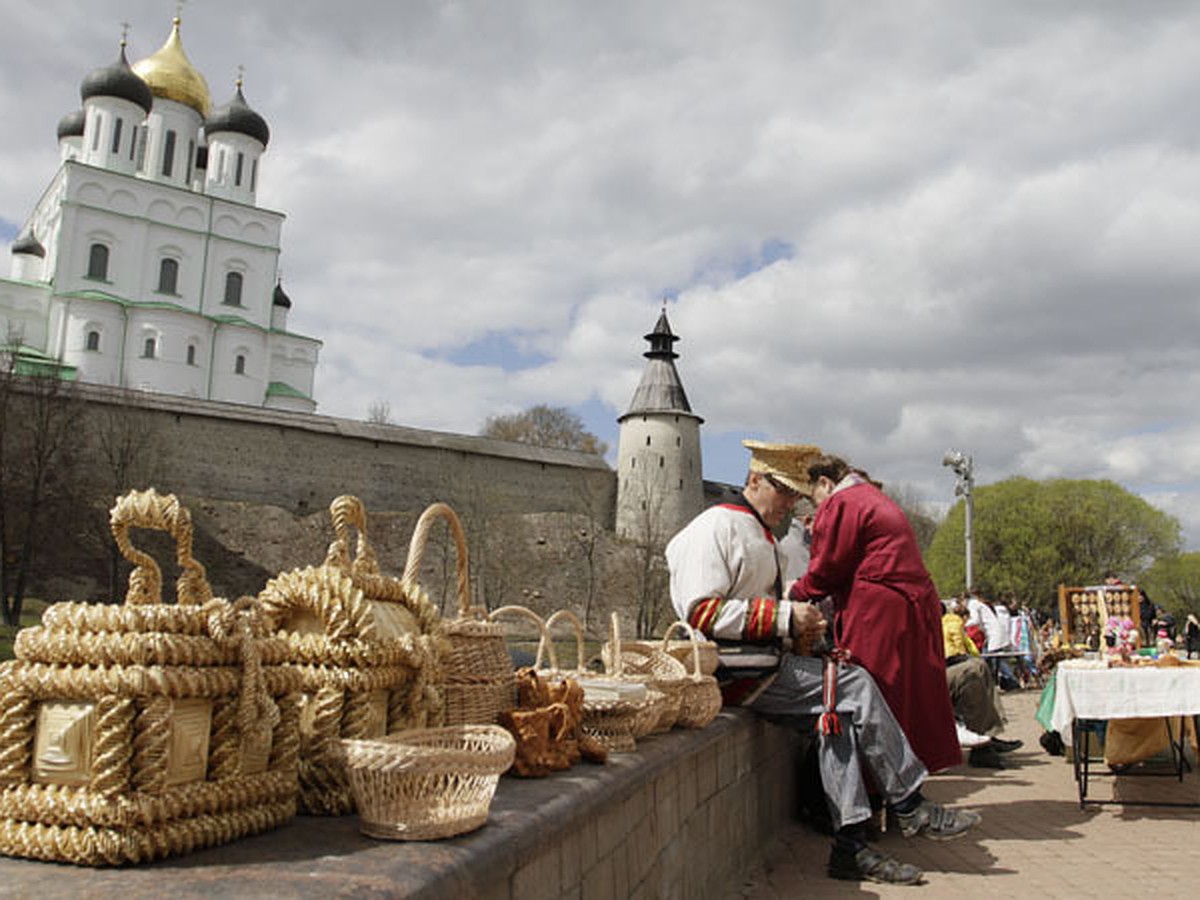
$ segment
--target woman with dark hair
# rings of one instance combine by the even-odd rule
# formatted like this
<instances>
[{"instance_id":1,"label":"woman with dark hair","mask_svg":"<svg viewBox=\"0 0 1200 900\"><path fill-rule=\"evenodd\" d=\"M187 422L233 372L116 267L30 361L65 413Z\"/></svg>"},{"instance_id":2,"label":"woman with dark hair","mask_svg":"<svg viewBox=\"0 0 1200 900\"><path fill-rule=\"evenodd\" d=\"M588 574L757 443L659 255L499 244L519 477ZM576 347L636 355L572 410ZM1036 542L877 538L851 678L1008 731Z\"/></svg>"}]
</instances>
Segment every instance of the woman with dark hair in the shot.
<instances>
[{"instance_id":1,"label":"woman with dark hair","mask_svg":"<svg viewBox=\"0 0 1200 900\"><path fill-rule=\"evenodd\" d=\"M817 507L813 523L810 563L806 574L792 585L788 595L794 600L813 600L826 596L834 597L834 641L873 676L915 752L931 772L957 765L962 761L946 675L941 622L942 606L935 587L923 563L916 537L905 513L863 471L852 468L842 459L826 454L815 459L808 467L812 500Z\"/></svg>"}]
</instances>

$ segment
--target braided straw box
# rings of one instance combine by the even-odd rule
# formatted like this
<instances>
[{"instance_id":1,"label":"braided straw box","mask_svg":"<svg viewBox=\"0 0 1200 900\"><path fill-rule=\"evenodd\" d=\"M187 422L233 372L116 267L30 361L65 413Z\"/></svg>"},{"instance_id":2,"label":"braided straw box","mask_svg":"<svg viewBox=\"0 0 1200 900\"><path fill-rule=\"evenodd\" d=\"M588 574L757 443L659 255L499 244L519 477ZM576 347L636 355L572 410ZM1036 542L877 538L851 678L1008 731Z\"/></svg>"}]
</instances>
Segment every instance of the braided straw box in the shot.
<instances>
[{"instance_id":1,"label":"braided straw box","mask_svg":"<svg viewBox=\"0 0 1200 900\"><path fill-rule=\"evenodd\" d=\"M135 863L187 852L277 827L293 815L296 807L299 700L299 676L282 665L283 643L266 637L260 609L250 597L233 603L213 598L203 566L192 558L191 516L172 495L160 496L152 489L120 497L111 514L112 531L122 552L134 565L124 606L59 602L45 611L42 625L22 630L16 639L16 660L0 665L0 851L10 855L91 865ZM179 570L175 606L161 603L162 572L152 558L131 546L129 527L166 530L175 540Z\"/></svg>"},{"instance_id":2,"label":"braided straw box","mask_svg":"<svg viewBox=\"0 0 1200 900\"><path fill-rule=\"evenodd\" d=\"M367 535L365 510L359 498L346 495L336 498L330 508L335 537L323 565L283 573L269 582L259 596L270 626L286 645L287 665L299 675L303 695L300 722L300 809L310 814L343 815L356 809L338 741L375 739L400 730L441 724L444 702L438 685L445 648L438 613L424 592L414 584L381 575ZM351 554L351 528L358 532L355 552Z\"/></svg>"}]
</instances>

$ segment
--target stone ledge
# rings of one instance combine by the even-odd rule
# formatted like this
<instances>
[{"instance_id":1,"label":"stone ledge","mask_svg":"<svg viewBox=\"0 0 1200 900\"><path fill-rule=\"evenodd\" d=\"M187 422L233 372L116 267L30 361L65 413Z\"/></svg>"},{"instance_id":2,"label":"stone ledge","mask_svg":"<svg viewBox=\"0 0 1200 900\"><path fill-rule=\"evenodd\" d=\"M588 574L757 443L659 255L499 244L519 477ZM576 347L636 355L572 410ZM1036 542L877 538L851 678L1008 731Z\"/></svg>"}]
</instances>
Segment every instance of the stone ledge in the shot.
<instances>
[{"instance_id":1,"label":"stone ledge","mask_svg":"<svg viewBox=\"0 0 1200 900\"><path fill-rule=\"evenodd\" d=\"M707 730L674 732L642 740L636 753L614 755L606 766L581 765L545 779L502 778L487 826L471 834L430 843L376 842L359 834L356 817L300 817L273 832L161 862L124 869L94 869L0 857L0 891L44 899L88 895L141 897L458 897L515 900L546 898L704 897L721 895L731 880L757 860L759 849L793 815L795 735L741 710L725 710Z\"/></svg>"}]
</instances>

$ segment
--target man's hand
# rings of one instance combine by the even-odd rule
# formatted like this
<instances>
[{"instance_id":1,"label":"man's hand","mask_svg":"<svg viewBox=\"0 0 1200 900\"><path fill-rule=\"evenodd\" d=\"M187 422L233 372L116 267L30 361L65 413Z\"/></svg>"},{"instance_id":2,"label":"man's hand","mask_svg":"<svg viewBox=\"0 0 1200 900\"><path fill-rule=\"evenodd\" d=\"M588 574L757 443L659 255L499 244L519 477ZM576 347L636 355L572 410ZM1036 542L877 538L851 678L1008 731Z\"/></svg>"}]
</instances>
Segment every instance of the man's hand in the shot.
<instances>
[{"instance_id":1,"label":"man's hand","mask_svg":"<svg viewBox=\"0 0 1200 900\"><path fill-rule=\"evenodd\" d=\"M812 604L803 602L792 602L791 629L793 637L803 646L807 646L815 639L825 634L827 624L818 607Z\"/></svg>"}]
</instances>

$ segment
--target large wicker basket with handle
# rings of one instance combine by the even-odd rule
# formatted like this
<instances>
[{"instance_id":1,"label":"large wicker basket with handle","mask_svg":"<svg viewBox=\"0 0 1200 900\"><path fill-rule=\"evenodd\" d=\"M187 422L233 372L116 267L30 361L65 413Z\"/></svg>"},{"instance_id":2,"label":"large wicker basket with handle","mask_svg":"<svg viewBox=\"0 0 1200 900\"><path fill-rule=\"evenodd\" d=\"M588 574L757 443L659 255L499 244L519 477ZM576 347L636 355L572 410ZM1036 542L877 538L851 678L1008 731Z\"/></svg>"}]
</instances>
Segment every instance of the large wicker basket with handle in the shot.
<instances>
[{"instance_id":1,"label":"large wicker basket with handle","mask_svg":"<svg viewBox=\"0 0 1200 900\"><path fill-rule=\"evenodd\" d=\"M504 629L500 624L490 621L485 610L471 605L469 585L469 560L465 534L457 515L445 503L435 503L426 509L419 518L412 537L403 577L404 584L413 590L418 585L424 553L431 529L438 519L443 519L448 525L456 547L456 590L459 616L442 624L447 646L442 669L441 690L445 699L445 723L449 725L472 724L494 724L501 712L513 709L515 702L515 681L514 668L506 646Z\"/></svg>"},{"instance_id":2,"label":"large wicker basket with handle","mask_svg":"<svg viewBox=\"0 0 1200 900\"><path fill-rule=\"evenodd\" d=\"M485 824L499 776L512 765L515 745L511 734L497 725L467 725L405 731L374 740L342 740L340 750L358 805L361 831L376 838L403 840L429 840L449 837L476 829Z\"/></svg>"},{"instance_id":3,"label":"large wicker basket with handle","mask_svg":"<svg viewBox=\"0 0 1200 900\"><path fill-rule=\"evenodd\" d=\"M259 607L250 597L233 603L213 598L204 567L192 557L192 518L172 495L159 495L153 489L120 497L111 513L112 532L122 553L134 564L124 605L59 602L45 611L42 625L24 630L16 637L16 660L0 666L0 850L10 855L94 865L135 863L182 853L276 827L295 814L297 786L299 676L283 662L284 643L268 636ZM162 573L154 559L132 546L128 531L133 527L164 530L175 539L179 570L175 605L161 602Z\"/></svg>"},{"instance_id":4,"label":"large wicker basket with handle","mask_svg":"<svg viewBox=\"0 0 1200 900\"><path fill-rule=\"evenodd\" d=\"M419 587L381 574L368 537L365 507L358 498L343 494L329 506L335 536L323 565L282 573L267 584L259 597L271 626L286 643L288 664L299 674L303 691L300 768L300 810L314 814L341 815L353 811L353 797L337 747L338 740L375 738L403 729L441 724L440 659L444 651L439 614Z\"/></svg>"},{"instance_id":5,"label":"large wicker basket with handle","mask_svg":"<svg viewBox=\"0 0 1200 900\"><path fill-rule=\"evenodd\" d=\"M614 611L612 615L611 638L602 649L602 658L608 671L623 679L640 682L663 694L659 715L649 733L658 733L670 730L678 721L685 691L691 687L692 682L683 663L667 652L665 639L661 646L640 642L622 642L618 615Z\"/></svg>"}]
</instances>

